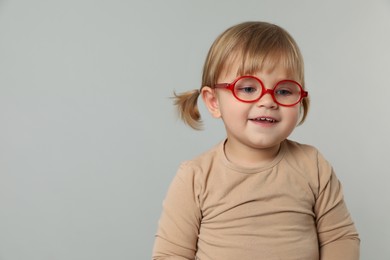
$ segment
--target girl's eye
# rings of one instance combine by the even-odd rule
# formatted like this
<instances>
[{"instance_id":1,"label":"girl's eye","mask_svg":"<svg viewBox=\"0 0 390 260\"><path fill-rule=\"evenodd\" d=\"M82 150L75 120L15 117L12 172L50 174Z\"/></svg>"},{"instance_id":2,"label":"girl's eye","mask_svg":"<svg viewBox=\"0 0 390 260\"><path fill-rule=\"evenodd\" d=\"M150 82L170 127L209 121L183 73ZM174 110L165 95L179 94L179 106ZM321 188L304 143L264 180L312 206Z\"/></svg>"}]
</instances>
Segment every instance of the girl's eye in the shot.
<instances>
[{"instance_id":1,"label":"girl's eye","mask_svg":"<svg viewBox=\"0 0 390 260\"><path fill-rule=\"evenodd\" d=\"M245 86L237 86L235 89L236 92L243 94L252 94L257 92L258 90L258 88L254 86L247 85Z\"/></svg>"},{"instance_id":2,"label":"girl's eye","mask_svg":"<svg viewBox=\"0 0 390 260\"><path fill-rule=\"evenodd\" d=\"M236 82L234 86L235 95L243 97L244 99L249 97L256 96L261 92L261 88L260 81L259 83L256 79L249 77L243 77Z\"/></svg>"},{"instance_id":3,"label":"girl's eye","mask_svg":"<svg viewBox=\"0 0 390 260\"><path fill-rule=\"evenodd\" d=\"M248 86L240 88L240 91L247 93L251 93L256 92L257 89L255 87Z\"/></svg>"},{"instance_id":4,"label":"girl's eye","mask_svg":"<svg viewBox=\"0 0 390 260\"><path fill-rule=\"evenodd\" d=\"M287 89L277 89L276 91L275 89L275 93L276 95L285 96L292 95L293 93L291 90Z\"/></svg>"}]
</instances>

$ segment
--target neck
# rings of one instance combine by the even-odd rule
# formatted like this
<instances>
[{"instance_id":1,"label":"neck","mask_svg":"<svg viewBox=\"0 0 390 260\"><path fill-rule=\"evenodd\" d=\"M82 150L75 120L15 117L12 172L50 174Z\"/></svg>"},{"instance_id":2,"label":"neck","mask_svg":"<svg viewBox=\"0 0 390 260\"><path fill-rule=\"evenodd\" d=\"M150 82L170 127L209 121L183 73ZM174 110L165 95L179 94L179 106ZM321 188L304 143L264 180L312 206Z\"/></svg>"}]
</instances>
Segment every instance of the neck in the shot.
<instances>
[{"instance_id":1,"label":"neck","mask_svg":"<svg viewBox=\"0 0 390 260\"><path fill-rule=\"evenodd\" d=\"M243 166L247 167L256 166L260 166L265 165L272 161L277 155L280 149L281 144L276 145L271 147L261 148L253 147L242 144L236 143L228 139L225 144L224 151L225 149L225 154L228 160L233 163Z\"/></svg>"}]
</instances>

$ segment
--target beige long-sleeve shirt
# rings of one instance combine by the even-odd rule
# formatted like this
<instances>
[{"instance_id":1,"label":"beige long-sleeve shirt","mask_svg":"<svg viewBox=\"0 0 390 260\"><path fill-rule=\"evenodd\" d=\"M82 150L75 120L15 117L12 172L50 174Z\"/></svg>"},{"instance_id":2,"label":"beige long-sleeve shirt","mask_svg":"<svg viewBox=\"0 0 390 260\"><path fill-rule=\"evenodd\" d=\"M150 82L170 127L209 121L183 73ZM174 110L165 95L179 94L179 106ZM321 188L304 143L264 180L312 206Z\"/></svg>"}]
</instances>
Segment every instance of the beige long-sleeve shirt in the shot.
<instances>
[{"instance_id":1,"label":"beige long-sleeve shirt","mask_svg":"<svg viewBox=\"0 0 390 260\"><path fill-rule=\"evenodd\" d=\"M184 162L180 167L170 187L165 199L153 250L153 259L242 260L293 260L359 260L359 238L352 220L344 202L341 186L331 166L315 148L287 140L282 143L280 151L277 156L269 165L255 168L245 168L229 162L225 156L223 143L191 161Z\"/></svg>"}]
</instances>

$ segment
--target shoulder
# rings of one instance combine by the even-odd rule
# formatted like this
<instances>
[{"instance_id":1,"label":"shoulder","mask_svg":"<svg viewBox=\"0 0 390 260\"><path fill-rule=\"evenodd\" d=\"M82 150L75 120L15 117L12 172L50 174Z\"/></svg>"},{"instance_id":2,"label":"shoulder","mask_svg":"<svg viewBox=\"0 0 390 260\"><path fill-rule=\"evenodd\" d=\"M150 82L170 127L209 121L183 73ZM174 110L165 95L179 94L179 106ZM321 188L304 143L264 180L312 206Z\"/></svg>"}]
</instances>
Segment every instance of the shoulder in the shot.
<instances>
[{"instance_id":1,"label":"shoulder","mask_svg":"<svg viewBox=\"0 0 390 260\"><path fill-rule=\"evenodd\" d=\"M202 205L203 197L202 195L205 191L207 184L210 180L210 175L214 172L218 172L223 166L222 160L220 158L220 153L223 153L223 143L217 145L205 152L194 158L194 159L185 161L181 163L177 172L172 182L171 186L175 186L182 191L180 194L191 193L195 196L197 203L201 203L198 205Z\"/></svg>"},{"instance_id":2,"label":"shoulder","mask_svg":"<svg viewBox=\"0 0 390 260\"><path fill-rule=\"evenodd\" d=\"M303 177L308 180L314 190L318 190L322 184L327 182L331 178L333 171L332 165L328 162L317 148L311 145L298 143L298 142L287 140L285 144L286 148L286 153L284 158L286 163L290 169L294 169Z\"/></svg>"},{"instance_id":3,"label":"shoulder","mask_svg":"<svg viewBox=\"0 0 390 260\"><path fill-rule=\"evenodd\" d=\"M295 160L298 164L305 164L303 165L312 164L316 164L314 165L323 164L329 164L328 162L317 148L311 145L305 144L290 140L286 140L285 144L286 148L286 157L291 160Z\"/></svg>"},{"instance_id":4,"label":"shoulder","mask_svg":"<svg viewBox=\"0 0 390 260\"><path fill-rule=\"evenodd\" d=\"M190 174L194 177L200 178L209 172L212 167L216 165L220 161L221 155L223 152L223 143L221 142L213 147L207 151L201 154L190 160L185 161L180 164L178 172L178 175L183 176L189 177Z\"/></svg>"}]
</instances>

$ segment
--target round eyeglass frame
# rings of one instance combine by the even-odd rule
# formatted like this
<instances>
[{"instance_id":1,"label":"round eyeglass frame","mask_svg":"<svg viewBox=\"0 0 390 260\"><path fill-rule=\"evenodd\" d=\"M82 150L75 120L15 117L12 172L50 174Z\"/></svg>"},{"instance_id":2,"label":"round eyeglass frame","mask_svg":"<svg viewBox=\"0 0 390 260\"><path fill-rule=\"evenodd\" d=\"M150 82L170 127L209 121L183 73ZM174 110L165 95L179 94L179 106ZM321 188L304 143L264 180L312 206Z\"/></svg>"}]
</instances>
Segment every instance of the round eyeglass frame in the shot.
<instances>
[{"instance_id":1,"label":"round eyeglass frame","mask_svg":"<svg viewBox=\"0 0 390 260\"><path fill-rule=\"evenodd\" d=\"M287 79L277 82L272 89L266 89L262 81L258 78L254 76L249 75L245 75L239 77L232 82L230 83L218 83L214 85L214 88L222 88L230 90L235 98L240 101L246 103L252 103L256 102L262 98L265 94L269 93L276 104L281 105L281 106L290 107L294 106L300 102L304 98L308 96L308 92L303 90L302 86L297 82L296 81ZM257 98L253 100L244 100L239 98L234 91L235 85L239 80L243 79L244 78L250 78L254 79L260 83L262 90L261 95ZM286 82L290 82L296 84L300 89L300 98L295 103L286 105L281 103L276 100L274 93L275 88L280 84Z\"/></svg>"}]
</instances>

